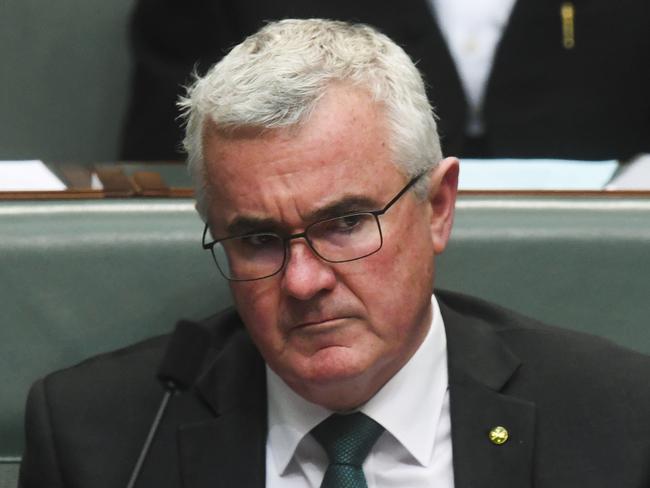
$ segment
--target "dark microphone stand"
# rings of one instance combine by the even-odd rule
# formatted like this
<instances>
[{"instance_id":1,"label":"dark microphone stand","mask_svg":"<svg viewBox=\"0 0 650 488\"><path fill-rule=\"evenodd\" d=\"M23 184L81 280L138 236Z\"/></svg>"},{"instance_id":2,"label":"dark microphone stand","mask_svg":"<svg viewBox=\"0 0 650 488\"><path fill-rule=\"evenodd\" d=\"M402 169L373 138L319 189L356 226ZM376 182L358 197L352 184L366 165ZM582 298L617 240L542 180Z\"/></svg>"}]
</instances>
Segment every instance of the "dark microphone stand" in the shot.
<instances>
[{"instance_id":1,"label":"dark microphone stand","mask_svg":"<svg viewBox=\"0 0 650 488\"><path fill-rule=\"evenodd\" d=\"M179 321L174 332L171 337L157 376L166 389L156 414L132 472L127 488L134 488L160 424L172 396L180 390L184 390L190 387L198 374L205 355L211 343L210 333L198 324L190 321Z\"/></svg>"}]
</instances>

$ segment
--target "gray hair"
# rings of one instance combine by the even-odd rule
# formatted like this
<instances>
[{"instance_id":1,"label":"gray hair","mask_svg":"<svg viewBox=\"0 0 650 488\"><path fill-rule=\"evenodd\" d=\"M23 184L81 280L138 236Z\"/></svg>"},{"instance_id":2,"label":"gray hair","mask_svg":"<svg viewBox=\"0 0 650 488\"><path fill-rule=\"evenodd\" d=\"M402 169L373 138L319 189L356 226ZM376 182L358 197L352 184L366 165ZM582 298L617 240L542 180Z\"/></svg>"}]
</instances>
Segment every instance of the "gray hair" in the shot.
<instances>
[{"instance_id":1,"label":"gray hair","mask_svg":"<svg viewBox=\"0 0 650 488\"><path fill-rule=\"evenodd\" d=\"M270 23L235 47L203 77L197 77L179 102L186 125L186 133L183 143L188 155L188 167L194 181L199 214L205 219L208 206L208 197L203 150L203 136L206 119L225 130L247 127L270 129L296 126L306 121L317 103L332 83L341 82L366 89L375 101L384 105L391 133L390 147L396 164L409 178L434 167L442 157L435 121L421 75L406 53L390 39L370 26L321 19L287 20ZM417 191L422 193L424 184Z\"/></svg>"}]
</instances>

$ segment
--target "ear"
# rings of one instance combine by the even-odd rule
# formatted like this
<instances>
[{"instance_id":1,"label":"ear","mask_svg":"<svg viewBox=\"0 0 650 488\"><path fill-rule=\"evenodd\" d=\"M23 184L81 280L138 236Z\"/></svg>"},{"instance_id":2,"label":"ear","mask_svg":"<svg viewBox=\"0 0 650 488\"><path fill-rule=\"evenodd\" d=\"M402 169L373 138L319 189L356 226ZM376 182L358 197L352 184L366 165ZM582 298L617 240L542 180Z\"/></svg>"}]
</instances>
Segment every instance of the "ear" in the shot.
<instances>
[{"instance_id":1,"label":"ear","mask_svg":"<svg viewBox=\"0 0 650 488\"><path fill-rule=\"evenodd\" d=\"M431 216L431 233L434 245L434 250L435 254L441 254L444 250L450 237L453 223L457 192L459 169L459 160L454 157L449 157L442 160L434 170L431 177L429 196L429 201L432 209Z\"/></svg>"}]
</instances>

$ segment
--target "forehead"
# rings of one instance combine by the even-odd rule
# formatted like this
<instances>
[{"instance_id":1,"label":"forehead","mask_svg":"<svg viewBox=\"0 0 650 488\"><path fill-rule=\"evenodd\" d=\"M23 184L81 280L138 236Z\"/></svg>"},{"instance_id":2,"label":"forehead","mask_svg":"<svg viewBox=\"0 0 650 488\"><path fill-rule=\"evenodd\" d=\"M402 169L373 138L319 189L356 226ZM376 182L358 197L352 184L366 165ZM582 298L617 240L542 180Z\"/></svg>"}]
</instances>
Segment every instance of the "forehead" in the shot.
<instances>
[{"instance_id":1,"label":"forehead","mask_svg":"<svg viewBox=\"0 0 650 488\"><path fill-rule=\"evenodd\" d=\"M379 201L391 196L384 193L399 189L399 184L406 180L394 164L389 139L390 133L383 108L363 90L339 86L331 88L317 104L308 120L299 127L269 130L264 132L245 130L227 134L209 126L204 136L204 152L211 203L209 213L210 223L227 222L242 215L263 218L270 218L298 225L301 218L319 208L349 197L362 196Z\"/></svg>"}]
</instances>

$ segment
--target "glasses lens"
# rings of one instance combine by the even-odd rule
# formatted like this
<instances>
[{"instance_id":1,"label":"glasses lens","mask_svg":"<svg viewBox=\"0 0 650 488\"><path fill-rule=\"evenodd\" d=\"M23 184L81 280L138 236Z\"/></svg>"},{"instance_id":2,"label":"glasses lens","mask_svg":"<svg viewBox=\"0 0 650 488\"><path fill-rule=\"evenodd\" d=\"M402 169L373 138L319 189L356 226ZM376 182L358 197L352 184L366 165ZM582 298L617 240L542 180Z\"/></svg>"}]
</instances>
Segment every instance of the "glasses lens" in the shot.
<instances>
[{"instance_id":1,"label":"glasses lens","mask_svg":"<svg viewBox=\"0 0 650 488\"><path fill-rule=\"evenodd\" d=\"M382 244L382 236L377 218L372 213L356 213L319 222L311 226L307 232L308 238L314 249L323 259L333 262L343 262L358 259L369 255L380 249Z\"/></svg>"},{"instance_id":2,"label":"glasses lens","mask_svg":"<svg viewBox=\"0 0 650 488\"><path fill-rule=\"evenodd\" d=\"M284 260L284 247L282 239L278 236L273 234L253 234L245 236L230 238L217 242L213 248L213 255L216 263L223 275L229 280L254 280L275 274L282 268Z\"/></svg>"}]
</instances>

